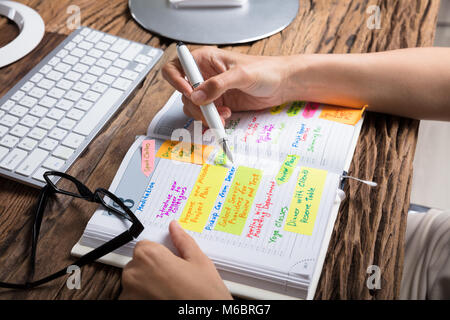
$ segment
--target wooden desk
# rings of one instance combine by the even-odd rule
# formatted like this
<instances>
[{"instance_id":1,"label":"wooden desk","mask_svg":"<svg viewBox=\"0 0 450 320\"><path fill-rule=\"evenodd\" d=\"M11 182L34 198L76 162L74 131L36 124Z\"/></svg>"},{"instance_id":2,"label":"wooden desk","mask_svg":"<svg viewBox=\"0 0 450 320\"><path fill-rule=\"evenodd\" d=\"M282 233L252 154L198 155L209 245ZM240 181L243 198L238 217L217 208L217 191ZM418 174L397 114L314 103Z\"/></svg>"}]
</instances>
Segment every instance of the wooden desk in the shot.
<instances>
[{"instance_id":1,"label":"wooden desk","mask_svg":"<svg viewBox=\"0 0 450 320\"><path fill-rule=\"evenodd\" d=\"M411 185L412 165L417 137L418 121L375 114L368 114L357 148L350 172L352 176L373 180L380 184L375 190L358 183L350 182L346 189L348 197L340 211L316 295L317 299L389 299L398 298L402 273L404 237ZM131 17L125 0L95 1L49 1L27 0L23 2L38 10L46 23L47 32L44 40L34 52L19 62L0 70L0 94L4 94L45 55L70 33L66 26L68 5L77 4L81 9L82 24L107 32L164 49L166 54L149 75L143 87L126 107L121 110L92 143L87 151L68 172L93 188L109 186L122 159L136 136L144 133L150 121L174 91L163 79L160 70L165 63L176 56L175 43L169 40L152 35L138 26ZM286 30L267 39L248 45L233 46L226 49L258 55L285 55L303 53L355 53L380 51L400 48L432 45L440 0L369 0L302 0L297 19ZM28 268L28 262L31 219L38 194L38 190L4 179L0 179L0 280L17 282L24 279ZM95 207L65 198L61 198L49 205L42 228L38 254L36 277L45 276L75 261L69 254L73 245L80 237ZM0 290L0 299L20 298L39 299L115 299L119 294L121 270L100 263L82 268L82 290L67 290L65 277L43 287L27 292ZM382 273L381 289L371 295L366 285L366 270L371 265L378 265ZM365 10L374 3L381 6L381 30L369 30L366 23L369 16ZM5 43L8 33L2 31L15 29L1 20L0 43Z\"/></svg>"}]
</instances>

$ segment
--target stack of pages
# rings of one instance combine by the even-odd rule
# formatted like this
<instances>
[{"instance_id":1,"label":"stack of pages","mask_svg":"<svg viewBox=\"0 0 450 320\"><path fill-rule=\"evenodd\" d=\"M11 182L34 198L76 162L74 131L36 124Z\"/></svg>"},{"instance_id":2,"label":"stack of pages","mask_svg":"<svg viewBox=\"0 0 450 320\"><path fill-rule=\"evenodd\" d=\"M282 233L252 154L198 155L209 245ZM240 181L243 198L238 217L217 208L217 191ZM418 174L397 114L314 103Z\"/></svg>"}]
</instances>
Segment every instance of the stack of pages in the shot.
<instances>
[{"instance_id":1,"label":"stack of pages","mask_svg":"<svg viewBox=\"0 0 450 320\"><path fill-rule=\"evenodd\" d=\"M235 113L225 124L234 149L235 163L229 164L221 149L213 144L214 136L182 113L181 94L176 92L150 124L147 135L138 138L129 150L109 189L123 200L143 223L145 229L138 240L146 239L164 244L176 253L168 233L168 224L175 219L194 238L202 249L213 261L233 293L244 297L263 298L291 297L313 298L340 203L336 193L340 188L343 172L348 170L361 129L363 110L320 105L314 103L294 102L256 113ZM129 227L129 222L120 219L100 208L95 212L78 244L73 248L73 254L79 256L111 239ZM136 240L104 258L102 262L122 267L131 259ZM156 153L153 170L148 177L142 170L143 143L151 139L155 141Z\"/></svg>"}]
</instances>

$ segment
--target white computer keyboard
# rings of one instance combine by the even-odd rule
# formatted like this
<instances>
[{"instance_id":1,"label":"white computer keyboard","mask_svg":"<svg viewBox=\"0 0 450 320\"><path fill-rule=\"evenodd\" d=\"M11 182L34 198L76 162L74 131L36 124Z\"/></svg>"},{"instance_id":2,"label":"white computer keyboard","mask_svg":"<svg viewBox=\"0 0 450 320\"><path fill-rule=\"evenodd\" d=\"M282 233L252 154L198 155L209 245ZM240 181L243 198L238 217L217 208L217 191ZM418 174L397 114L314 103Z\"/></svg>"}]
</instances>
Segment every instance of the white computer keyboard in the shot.
<instances>
[{"instance_id":1,"label":"white computer keyboard","mask_svg":"<svg viewBox=\"0 0 450 320\"><path fill-rule=\"evenodd\" d=\"M0 100L0 175L37 187L44 187L43 173L50 170L66 171L99 132L106 123L134 91L162 55L161 50L97 31L86 27L76 30L48 55L6 94Z\"/></svg>"}]
</instances>

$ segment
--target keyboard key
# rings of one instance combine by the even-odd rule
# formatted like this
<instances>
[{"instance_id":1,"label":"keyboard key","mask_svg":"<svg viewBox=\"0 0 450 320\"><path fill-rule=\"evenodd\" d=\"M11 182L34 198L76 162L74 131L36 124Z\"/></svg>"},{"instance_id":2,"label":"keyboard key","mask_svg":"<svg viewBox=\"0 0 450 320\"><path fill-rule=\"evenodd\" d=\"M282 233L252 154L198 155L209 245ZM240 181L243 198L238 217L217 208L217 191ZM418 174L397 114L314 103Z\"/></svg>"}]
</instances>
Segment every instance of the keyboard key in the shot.
<instances>
[{"instance_id":1,"label":"keyboard key","mask_svg":"<svg viewBox=\"0 0 450 320\"><path fill-rule=\"evenodd\" d=\"M93 75L89 74L85 74L81 79L81 81L85 82L89 84L92 84L97 81L97 77Z\"/></svg>"},{"instance_id":2,"label":"keyboard key","mask_svg":"<svg viewBox=\"0 0 450 320\"><path fill-rule=\"evenodd\" d=\"M106 72L106 73L115 77L119 76L122 71L122 70L116 67L110 67Z\"/></svg>"},{"instance_id":3,"label":"keyboard key","mask_svg":"<svg viewBox=\"0 0 450 320\"><path fill-rule=\"evenodd\" d=\"M19 120L19 118L6 114L3 118L0 119L0 125L5 125L3 126L11 127L15 125Z\"/></svg>"},{"instance_id":4,"label":"keyboard key","mask_svg":"<svg viewBox=\"0 0 450 320\"><path fill-rule=\"evenodd\" d=\"M159 52L159 50L155 48L151 48L148 53L148 57L149 56L153 58L157 56Z\"/></svg>"},{"instance_id":5,"label":"keyboard key","mask_svg":"<svg viewBox=\"0 0 450 320\"><path fill-rule=\"evenodd\" d=\"M30 114L37 117L41 118L42 117L47 113L48 109L38 105L34 107L30 110L29 114Z\"/></svg>"},{"instance_id":6,"label":"keyboard key","mask_svg":"<svg viewBox=\"0 0 450 320\"><path fill-rule=\"evenodd\" d=\"M70 133L65 139L62 143L62 145L75 149L79 147L85 139L85 137L74 133Z\"/></svg>"},{"instance_id":7,"label":"keyboard key","mask_svg":"<svg viewBox=\"0 0 450 320\"><path fill-rule=\"evenodd\" d=\"M48 112L47 117L48 117L55 120L59 120L63 118L65 114L65 112L60 109L56 108L52 109Z\"/></svg>"},{"instance_id":8,"label":"keyboard key","mask_svg":"<svg viewBox=\"0 0 450 320\"><path fill-rule=\"evenodd\" d=\"M68 51L64 49L60 50L56 55L58 57L62 59L63 58L67 56L68 55Z\"/></svg>"},{"instance_id":9,"label":"keyboard key","mask_svg":"<svg viewBox=\"0 0 450 320\"><path fill-rule=\"evenodd\" d=\"M102 93L109 87L104 84L97 82L93 84L91 88L92 90L97 92Z\"/></svg>"},{"instance_id":10,"label":"keyboard key","mask_svg":"<svg viewBox=\"0 0 450 320\"><path fill-rule=\"evenodd\" d=\"M104 36L101 32L93 30L89 34L85 39L88 41L95 43L99 42Z\"/></svg>"},{"instance_id":11,"label":"keyboard key","mask_svg":"<svg viewBox=\"0 0 450 320\"><path fill-rule=\"evenodd\" d=\"M77 81L81 78L82 74L78 73L79 72L69 71L65 76L65 78L71 81L77 82L75 81Z\"/></svg>"},{"instance_id":12,"label":"keyboard key","mask_svg":"<svg viewBox=\"0 0 450 320\"><path fill-rule=\"evenodd\" d=\"M43 129L48 130L52 129L56 124L57 123L56 121L46 117L42 119L41 120L37 126Z\"/></svg>"},{"instance_id":13,"label":"keyboard key","mask_svg":"<svg viewBox=\"0 0 450 320\"><path fill-rule=\"evenodd\" d=\"M92 49L95 46L91 43L86 41L82 41L82 42L78 44L78 47L87 51L88 50Z\"/></svg>"},{"instance_id":14,"label":"keyboard key","mask_svg":"<svg viewBox=\"0 0 450 320\"><path fill-rule=\"evenodd\" d=\"M125 60L119 59L118 59L114 61L113 65L120 68L124 69L125 68L129 65L129 62Z\"/></svg>"},{"instance_id":15,"label":"keyboard key","mask_svg":"<svg viewBox=\"0 0 450 320\"><path fill-rule=\"evenodd\" d=\"M110 44L106 43L101 41L102 42L99 42L94 46L98 49L104 51L108 50L110 48Z\"/></svg>"},{"instance_id":16,"label":"keyboard key","mask_svg":"<svg viewBox=\"0 0 450 320\"><path fill-rule=\"evenodd\" d=\"M47 74L46 76L47 78L52 80L57 81L61 80L63 76L63 73L52 70L52 71Z\"/></svg>"},{"instance_id":17,"label":"keyboard key","mask_svg":"<svg viewBox=\"0 0 450 320\"><path fill-rule=\"evenodd\" d=\"M86 83L82 82L77 82L73 88L73 89L82 93L85 93L90 87L90 85Z\"/></svg>"},{"instance_id":18,"label":"keyboard key","mask_svg":"<svg viewBox=\"0 0 450 320\"><path fill-rule=\"evenodd\" d=\"M80 62L84 64L89 66L93 65L96 61L96 59L92 57L86 56L82 58Z\"/></svg>"},{"instance_id":19,"label":"keyboard key","mask_svg":"<svg viewBox=\"0 0 450 320\"><path fill-rule=\"evenodd\" d=\"M56 105L56 107L67 111L68 110L75 104L73 103L75 102L64 99L61 99Z\"/></svg>"},{"instance_id":20,"label":"keyboard key","mask_svg":"<svg viewBox=\"0 0 450 320\"><path fill-rule=\"evenodd\" d=\"M108 51L104 53L103 58L108 59L114 61L118 58L119 55L116 53L109 51Z\"/></svg>"},{"instance_id":21,"label":"keyboard key","mask_svg":"<svg viewBox=\"0 0 450 320\"><path fill-rule=\"evenodd\" d=\"M118 78L112 85L114 88L126 91L131 85L132 83L132 81L126 79L120 78Z\"/></svg>"},{"instance_id":22,"label":"keyboard key","mask_svg":"<svg viewBox=\"0 0 450 320\"><path fill-rule=\"evenodd\" d=\"M88 72L94 75L99 76L103 74L105 70L106 69L96 66L94 66L90 68Z\"/></svg>"},{"instance_id":23,"label":"keyboard key","mask_svg":"<svg viewBox=\"0 0 450 320\"><path fill-rule=\"evenodd\" d=\"M30 91L28 94L33 97L40 99L41 98L46 94L46 90L39 88L36 87L31 90Z\"/></svg>"},{"instance_id":24,"label":"keyboard key","mask_svg":"<svg viewBox=\"0 0 450 320\"><path fill-rule=\"evenodd\" d=\"M88 71L89 67L86 65L81 63L77 63L74 67L73 70L82 74L83 74Z\"/></svg>"},{"instance_id":25,"label":"keyboard key","mask_svg":"<svg viewBox=\"0 0 450 320\"><path fill-rule=\"evenodd\" d=\"M23 126L19 124L17 125L9 132L13 135L21 138L25 136L29 131L30 129L27 127Z\"/></svg>"},{"instance_id":26,"label":"keyboard key","mask_svg":"<svg viewBox=\"0 0 450 320\"><path fill-rule=\"evenodd\" d=\"M75 65L77 62L78 64L79 58L71 55L66 56L63 60L63 62L64 62L70 65Z\"/></svg>"},{"instance_id":27,"label":"keyboard key","mask_svg":"<svg viewBox=\"0 0 450 320\"><path fill-rule=\"evenodd\" d=\"M62 140L67 134L69 132L60 128L54 128L49 134L48 136L56 140Z\"/></svg>"},{"instance_id":28,"label":"keyboard key","mask_svg":"<svg viewBox=\"0 0 450 320\"><path fill-rule=\"evenodd\" d=\"M142 64L138 64L135 68L134 70L139 73L145 70L146 66Z\"/></svg>"},{"instance_id":29,"label":"keyboard key","mask_svg":"<svg viewBox=\"0 0 450 320\"><path fill-rule=\"evenodd\" d=\"M0 164L0 167L7 170L14 170L21 162L27 155L27 152L23 150L19 149L15 149L9 153L3 160Z\"/></svg>"},{"instance_id":30,"label":"keyboard key","mask_svg":"<svg viewBox=\"0 0 450 320\"><path fill-rule=\"evenodd\" d=\"M30 80L31 81L35 83L36 83L42 80L44 76L42 74L38 73L37 73L31 77Z\"/></svg>"},{"instance_id":31,"label":"keyboard key","mask_svg":"<svg viewBox=\"0 0 450 320\"><path fill-rule=\"evenodd\" d=\"M90 109L92 107L93 103L82 99L83 100L78 101L76 105L75 106L75 107L80 109L86 111Z\"/></svg>"},{"instance_id":32,"label":"keyboard key","mask_svg":"<svg viewBox=\"0 0 450 320\"><path fill-rule=\"evenodd\" d=\"M18 168L16 172L23 175L28 176L32 174L48 156L48 152L44 150L37 148L31 152L25 160Z\"/></svg>"},{"instance_id":33,"label":"keyboard key","mask_svg":"<svg viewBox=\"0 0 450 320\"><path fill-rule=\"evenodd\" d=\"M56 85L57 87L62 89L64 90L68 90L73 86L74 82L64 79L60 80Z\"/></svg>"},{"instance_id":34,"label":"keyboard key","mask_svg":"<svg viewBox=\"0 0 450 320\"><path fill-rule=\"evenodd\" d=\"M43 164L42 166L48 169L57 171L58 170L62 168L65 163L65 161L54 157L49 157Z\"/></svg>"},{"instance_id":35,"label":"keyboard key","mask_svg":"<svg viewBox=\"0 0 450 320\"><path fill-rule=\"evenodd\" d=\"M141 54L142 55L138 55L135 59L136 62L145 64L149 64L152 60L152 58Z\"/></svg>"},{"instance_id":36,"label":"keyboard key","mask_svg":"<svg viewBox=\"0 0 450 320\"><path fill-rule=\"evenodd\" d=\"M34 87L34 83L33 83L29 81L27 81L21 88L22 91L27 92L33 88Z\"/></svg>"},{"instance_id":37,"label":"keyboard key","mask_svg":"<svg viewBox=\"0 0 450 320\"><path fill-rule=\"evenodd\" d=\"M3 137L5 134L9 132L9 128L8 128L4 126L0 125L0 137Z\"/></svg>"},{"instance_id":38,"label":"keyboard key","mask_svg":"<svg viewBox=\"0 0 450 320\"><path fill-rule=\"evenodd\" d=\"M85 27L81 29L80 34L80 35L85 36L87 36L91 31L91 29Z\"/></svg>"},{"instance_id":39,"label":"keyboard key","mask_svg":"<svg viewBox=\"0 0 450 320\"><path fill-rule=\"evenodd\" d=\"M11 114L20 118L27 114L28 110L27 108L17 105L10 110L10 114Z\"/></svg>"},{"instance_id":40,"label":"keyboard key","mask_svg":"<svg viewBox=\"0 0 450 320\"><path fill-rule=\"evenodd\" d=\"M112 82L116 79L115 78L109 75L105 74L103 75L99 78L99 81L109 85L113 83Z\"/></svg>"},{"instance_id":41,"label":"keyboard key","mask_svg":"<svg viewBox=\"0 0 450 320\"><path fill-rule=\"evenodd\" d=\"M122 95L121 91L113 88L109 88L101 98L97 102L86 115L78 124L74 129L74 132L85 136L91 133L98 124L119 99Z\"/></svg>"},{"instance_id":42,"label":"keyboard key","mask_svg":"<svg viewBox=\"0 0 450 320\"><path fill-rule=\"evenodd\" d=\"M112 46L110 49L112 51L120 54L121 53L128 47L130 42L126 40L122 39L118 39Z\"/></svg>"},{"instance_id":43,"label":"keyboard key","mask_svg":"<svg viewBox=\"0 0 450 320\"><path fill-rule=\"evenodd\" d=\"M55 66L54 69L57 71L64 73L68 72L71 68L71 66L65 63L61 62Z\"/></svg>"},{"instance_id":44,"label":"keyboard key","mask_svg":"<svg viewBox=\"0 0 450 320\"><path fill-rule=\"evenodd\" d=\"M121 75L121 77L131 80L136 80L138 78L139 74L130 70L124 70Z\"/></svg>"},{"instance_id":45,"label":"keyboard key","mask_svg":"<svg viewBox=\"0 0 450 320\"><path fill-rule=\"evenodd\" d=\"M30 127L34 127L39 120L39 118L29 115L27 115L20 120L20 124Z\"/></svg>"},{"instance_id":46,"label":"keyboard key","mask_svg":"<svg viewBox=\"0 0 450 320\"><path fill-rule=\"evenodd\" d=\"M56 82L48 79L43 78L45 79L43 79L37 83L37 86L41 87L41 88L49 90L50 89L54 86Z\"/></svg>"},{"instance_id":47,"label":"keyboard key","mask_svg":"<svg viewBox=\"0 0 450 320\"><path fill-rule=\"evenodd\" d=\"M59 143L58 141L53 139L47 138L46 138L40 143L39 147L46 150L51 151L53 151Z\"/></svg>"},{"instance_id":48,"label":"keyboard key","mask_svg":"<svg viewBox=\"0 0 450 320\"><path fill-rule=\"evenodd\" d=\"M27 151L29 151L33 150L35 146L36 146L38 142L35 140L27 137L23 139L22 139L20 143L19 142L18 147Z\"/></svg>"},{"instance_id":49,"label":"keyboard key","mask_svg":"<svg viewBox=\"0 0 450 320\"><path fill-rule=\"evenodd\" d=\"M25 96L25 92L19 90L19 91L16 92L11 98L11 100L17 101L21 99Z\"/></svg>"},{"instance_id":50,"label":"keyboard key","mask_svg":"<svg viewBox=\"0 0 450 320\"><path fill-rule=\"evenodd\" d=\"M51 66L47 65L46 65L42 67L39 72L43 74L44 75L45 75L51 71L52 70Z\"/></svg>"},{"instance_id":51,"label":"keyboard key","mask_svg":"<svg viewBox=\"0 0 450 320\"><path fill-rule=\"evenodd\" d=\"M53 155L59 158L66 160L70 158L74 152L74 150L73 149L62 146L58 146L53 153Z\"/></svg>"},{"instance_id":52,"label":"keyboard key","mask_svg":"<svg viewBox=\"0 0 450 320\"><path fill-rule=\"evenodd\" d=\"M79 58L83 57L86 53L88 51L79 48L75 48L75 49L71 51L71 55L72 55Z\"/></svg>"},{"instance_id":53,"label":"keyboard key","mask_svg":"<svg viewBox=\"0 0 450 320\"><path fill-rule=\"evenodd\" d=\"M11 100L9 100L3 104L0 109L7 111L9 111L15 104L15 102Z\"/></svg>"},{"instance_id":54,"label":"keyboard key","mask_svg":"<svg viewBox=\"0 0 450 320\"><path fill-rule=\"evenodd\" d=\"M36 104L38 100L34 98L27 96L26 96L21 100L19 101L19 105L20 104L28 108L32 108Z\"/></svg>"},{"instance_id":55,"label":"keyboard key","mask_svg":"<svg viewBox=\"0 0 450 320\"><path fill-rule=\"evenodd\" d=\"M112 44L117 40L117 38L111 35L105 35L103 39L101 40L107 43Z\"/></svg>"},{"instance_id":56,"label":"keyboard key","mask_svg":"<svg viewBox=\"0 0 450 320\"><path fill-rule=\"evenodd\" d=\"M63 129L70 130L76 125L76 121L72 120L73 119L64 118L59 122L57 126Z\"/></svg>"},{"instance_id":57,"label":"keyboard key","mask_svg":"<svg viewBox=\"0 0 450 320\"><path fill-rule=\"evenodd\" d=\"M112 62L109 60L101 58L97 61L96 65L101 67L104 68L108 68L111 64Z\"/></svg>"},{"instance_id":58,"label":"keyboard key","mask_svg":"<svg viewBox=\"0 0 450 320\"><path fill-rule=\"evenodd\" d=\"M48 63L49 65L54 66L58 64L61 60L61 59L57 57L53 57Z\"/></svg>"},{"instance_id":59,"label":"keyboard key","mask_svg":"<svg viewBox=\"0 0 450 320\"><path fill-rule=\"evenodd\" d=\"M18 143L20 139L11 135L7 134L9 135L4 136L0 141L0 145L4 146L5 147L11 148L15 146Z\"/></svg>"},{"instance_id":60,"label":"keyboard key","mask_svg":"<svg viewBox=\"0 0 450 320\"><path fill-rule=\"evenodd\" d=\"M68 42L70 43L66 44L64 48L70 52L72 55L72 52L75 48L76 47L76 43L71 41L72 42Z\"/></svg>"},{"instance_id":61,"label":"keyboard key","mask_svg":"<svg viewBox=\"0 0 450 320\"><path fill-rule=\"evenodd\" d=\"M66 99L71 100L75 102L79 100L81 97L81 93L77 92L73 90L71 90L67 92L65 96Z\"/></svg>"},{"instance_id":62,"label":"keyboard key","mask_svg":"<svg viewBox=\"0 0 450 320\"><path fill-rule=\"evenodd\" d=\"M50 108L54 106L56 104L57 100L55 98L51 98L51 97L46 96L40 100L39 103L39 104L48 108Z\"/></svg>"},{"instance_id":63,"label":"keyboard key","mask_svg":"<svg viewBox=\"0 0 450 320\"><path fill-rule=\"evenodd\" d=\"M132 43L121 55L120 58L123 59L130 61L131 61L142 51L143 47L142 45L136 43Z\"/></svg>"},{"instance_id":64,"label":"keyboard key","mask_svg":"<svg viewBox=\"0 0 450 320\"><path fill-rule=\"evenodd\" d=\"M76 35L72 40L73 42L78 43L82 42L84 38L82 36L78 35Z\"/></svg>"},{"instance_id":65,"label":"keyboard key","mask_svg":"<svg viewBox=\"0 0 450 320\"><path fill-rule=\"evenodd\" d=\"M99 99L100 95L99 93L89 90L83 97L85 100L93 102L97 101Z\"/></svg>"},{"instance_id":66,"label":"keyboard key","mask_svg":"<svg viewBox=\"0 0 450 320\"><path fill-rule=\"evenodd\" d=\"M34 179L41 182L46 182L43 176L46 171L48 171L47 169L43 168L39 168L33 175L33 179Z\"/></svg>"},{"instance_id":67,"label":"keyboard key","mask_svg":"<svg viewBox=\"0 0 450 320\"><path fill-rule=\"evenodd\" d=\"M73 108L68 112L66 116L71 119L78 121L79 120L84 116L85 112L75 108Z\"/></svg>"},{"instance_id":68,"label":"keyboard key","mask_svg":"<svg viewBox=\"0 0 450 320\"><path fill-rule=\"evenodd\" d=\"M0 160L1 160L9 153L9 149L4 147L0 147Z\"/></svg>"},{"instance_id":69,"label":"keyboard key","mask_svg":"<svg viewBox=\"0 0 450 320\"><path fill-rule=\"evenodd\" d=\"M94 49L89 50L88 53L89 56L93 57L98 59L99 58L103 55L103 52L100 50L94 48Z\"/></svg>"},{"instance_id":70,"label":"keyboard key","mask_svg":"<svg viewBox=\"0 0 450 320\"><path fill-rule=\"evenodd\" d=\"M42 139L46 136L47 132L47 131L36 127L32 129L28 135L28 136L33 138L37 140L41 140Z\"/></svg>"},{"instance_id":71,"label":"keyboard key","mask_svg":"<svg viewBox=\"0 0 450 320\"><path fill-rule=\"evenodd\" d=\"M53 88L48 92L48 96L58 99L60 99L66 92L67 91L57 88ZM56 101L55 102L56 104Z\"/></svg>"}]
</instances>

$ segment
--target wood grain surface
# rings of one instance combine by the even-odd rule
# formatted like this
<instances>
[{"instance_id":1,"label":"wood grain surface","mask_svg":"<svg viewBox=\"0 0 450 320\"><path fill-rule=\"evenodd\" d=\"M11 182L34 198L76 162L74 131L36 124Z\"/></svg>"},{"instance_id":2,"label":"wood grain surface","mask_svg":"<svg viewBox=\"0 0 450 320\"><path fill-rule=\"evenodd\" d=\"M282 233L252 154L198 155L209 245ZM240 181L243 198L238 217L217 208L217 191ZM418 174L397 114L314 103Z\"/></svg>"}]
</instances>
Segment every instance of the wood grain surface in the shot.
<instances>
[{"instance_id":1,"label":"wood grain surface","mask_svg":"<svg viewBox=\"0 0 450 320\"><path fill-rule=\"evenodd\" d=\"M393 299L398 297L402 273L404 237L411 185L412 165L417 137L418 121L368 113L350 170L350 175L376 181L380 187L372 189L359 183L349 182L346 187L347 199L340 209L316 295L316 299ZM69 5L80 6L82 24L116 35L164 49L165 53L162 59L149 74L143 86L129 103L110 121L84 154L68 172L93 188L109 186L121 161L137 135L144 134L150 121L174 91L162 78L160 70L165 63L176 56L175 42L146 32L134 22L127 7L127 1L117 0L103 1L50 1L28 0L22 2L36 9L42 16L46 24L46 37L31 54L13 65L0 69L0 95L4 94L70 32L66 24ZM231 46L226 49L257 55L284 55L306 53L356 53L381 51L401 48L432 45L440 0L302 0L297 18L287 29L269 38L247 45ZM27 279L31 221L39 191L0 177L0 281L20 282ZM69 255L71 248L80 237L96 206L59 196L49 204L42 227L38 251L36 278L50 274L72 263L75 259ZM0 289L0 299L115 299L120 291L120 269L97 263L83 268L81 290L68 290L65 277L34 290L20 291ZM366 285L367 269L371 265L379 265L381 272L381 289L371 293ZM367 26L367 7L377 4L381 9L381 30L371 30ZM0 45L14 37L15 28L2 19L0 23Z\"/></svg>"}]
</instances>

